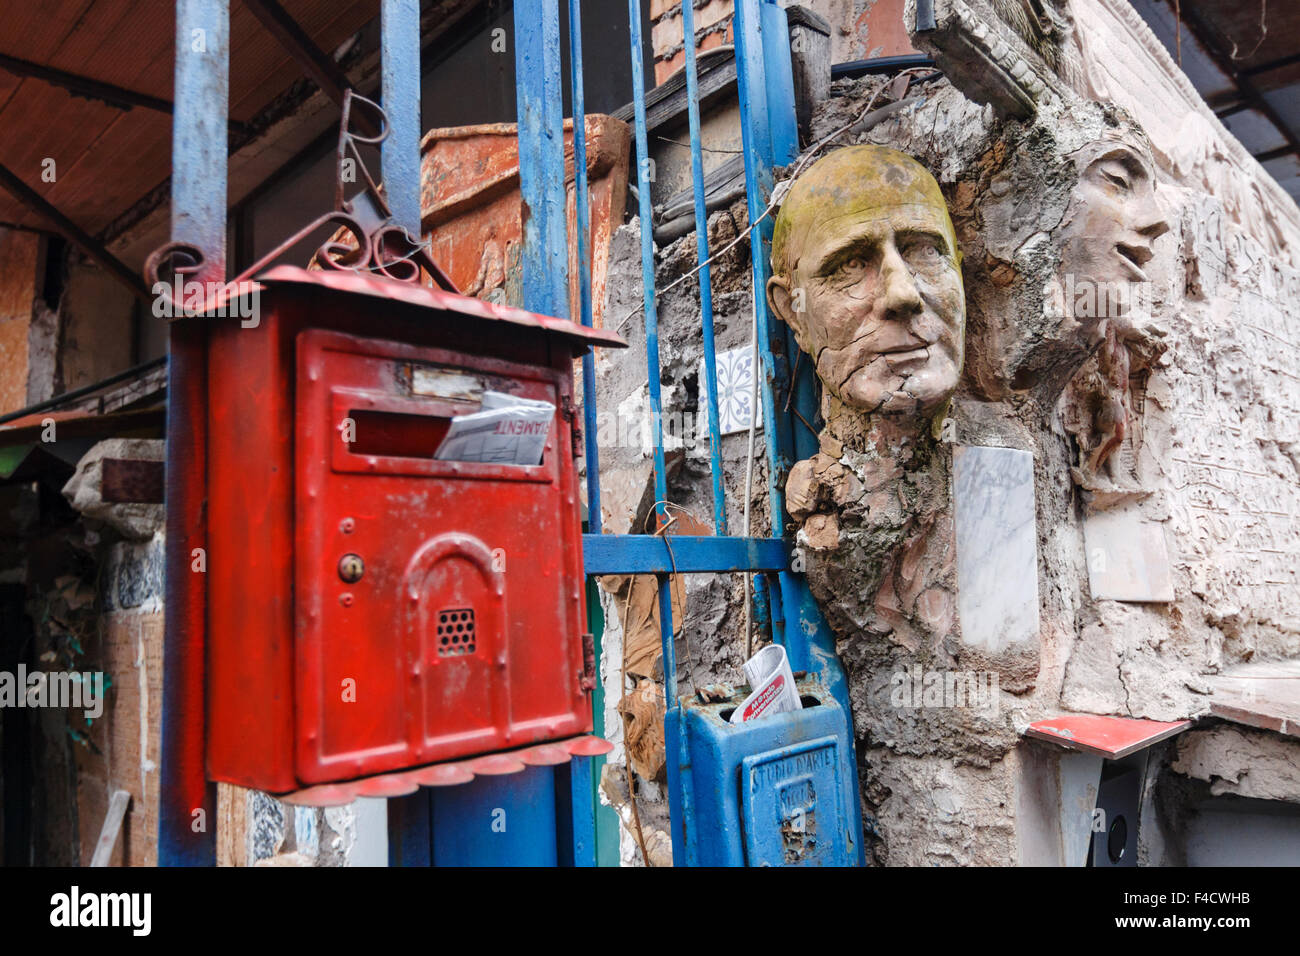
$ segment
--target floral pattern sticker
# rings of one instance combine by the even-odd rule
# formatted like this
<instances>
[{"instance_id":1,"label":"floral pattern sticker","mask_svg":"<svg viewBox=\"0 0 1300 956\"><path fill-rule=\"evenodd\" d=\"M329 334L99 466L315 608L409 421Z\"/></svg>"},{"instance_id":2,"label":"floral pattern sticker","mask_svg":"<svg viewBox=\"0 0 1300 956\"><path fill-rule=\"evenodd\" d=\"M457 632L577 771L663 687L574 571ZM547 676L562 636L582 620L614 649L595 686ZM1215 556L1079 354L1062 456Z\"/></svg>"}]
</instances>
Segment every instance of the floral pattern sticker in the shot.
<instances>
[{"instance_id":1,"label":"floral pattern sticker","mask_svg":"<svg viewBox=\"0 0 1300 956\"><path fill-rule=\"evenodd\" d=\"M754 406L754 353L749 345L716 354L716 366L720 433L725 435L748 430L752 416L756 415L755 428L762 425L762 405ZM705 363L701 360L699 371L699 427L702 435L708 436L708 413Z\"/></svg>"}]
</instances>

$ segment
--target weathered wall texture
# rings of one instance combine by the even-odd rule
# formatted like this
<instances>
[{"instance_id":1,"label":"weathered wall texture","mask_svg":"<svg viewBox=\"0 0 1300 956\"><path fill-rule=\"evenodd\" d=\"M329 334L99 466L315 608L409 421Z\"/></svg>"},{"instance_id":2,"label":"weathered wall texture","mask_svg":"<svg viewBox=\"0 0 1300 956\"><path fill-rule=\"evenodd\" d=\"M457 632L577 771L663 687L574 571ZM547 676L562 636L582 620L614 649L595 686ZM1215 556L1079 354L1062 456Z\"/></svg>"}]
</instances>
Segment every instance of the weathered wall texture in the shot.
<instances>
[{"instance_id":1,"label":"weathered wall texture","mask_svg":"<svg viewBox=\"0 0 1300 956\"><path fill-rule=\"evenodd\" d=\"M654 487L641 291L639 220L635 218L615 233L606 287L605 322L629 339L627 349L597 351L598 424L603 528L606 533L653 532ZM707 434L700 413L702 344L698 284L693 278L657 296L664 429L671 513L694 534L711 534L713 509ZM601 664L606 703L605 726L617 749L607 757L604 793L617 806L624 823L622 852L625 863L641 863L624 770L624 712L635 715L663 696L657 614L638 630L637 595L649 597L653 589L636 589L631 606L626 579L604 579L600 595L605 619ZM676 648L682 692L725 678L735 680L744 657L742 577L686 574L681 585L685 612L678 624ZM749 346L752 327L748 274L750 249L744 239L712 264L712 283L717 351ZM667 865L671 859L663 771L653 779L636 777L642 837L652 865ZM728 532L742 534L748 435L738 431L722 437ZM655 286L661 291L695 265L694 232L658 249ZM761 428L757 433L750 522L755 534L765 534L768 528L765 460ZM742 200L709 216L709 246L716 252L733 239L747 218ZM631 620L629 647L649 647L648 653L629 652L627 674L623 674L624 621ZM644 732L654 733L642 719L631 730L635 767ZM652 680L654 690L647 695L637 679ZM660 710L657 749L662 753L662 714Z\"/></svg>"},{"instance_id":2,"label":"weathered wall texture","mask_svg":"<svg viewBox=\"0 0 1300 956\"><path fill-rule=\"evenodd\" d=\"M1300 541L1298 377L1295 251L1300 221L1295 205L1220 127L1126 3L1069 4L1060 77L1038 92L1034 112L1018 117L969 101L959 90L985 95L971 79L995 58L947 52L948 81L933 86L924 103L875 129L868 138L918 156L944 185L964 256L968 313L966 374L943 435L958 446L1001 446L1033 453L1040 623L1034 640L989 653L970 639L968 619L932 637L929 650L896 628L883 636L838 620L841 654L850 669L867 807L879 829L875 857L882 862L1001 862L1015 859L1023 836L1006 823L1006 796L1024 758L1017 738L1028 723L1066 710L1167 720L1203 715L1209 703L1206 676L1238 661L1295 657L1300 651L1296 550ZM996 717L962 708L900 709L889 695L890 674L916 665L943 670L993 670L1002 680ZM823 135L861 110L869 90L845 88L820 119ZM869 604L848 561L828 588L834 605ZM1132 303L1108 313L1085 306L1079 289L1105 293L1109 281L1135 293ZM1105 183L1115 157L1124 157L1123 189ZM1263 763L1257 771L1274 791L1285 783ZM1035 582L1008 580L1003 589L1034 590Z\"/></svg>"},{"instance_id":3,"label":"weathered wall texture","mask_svg":"<svg viewBox=\"0 0 1300 956\"><path fill-rule=\"evenodd\" d=\"M122 284L103 270L74 254L70 259L66 285L59 303L61 340L59 346L59 366L64 388L70 390L96 382L132 366L135 354L135 300Z\"/></svg>"},{"instance_id":4,"label":"weathered wall texture","mask_svg":"<svg viewBox=\"0 0 1300 956\"><path fill-rule=\"evenodd\" d=\"M121 789L132 795L109 865L156 866L162 684L163 615L161 611L161 536L144 546L121 547L108 567L117 580L110 590L124 593L130 606L113 605L101 619L95 655L111 686L102 717L85 729L86 745L75 749L77 757L77 813L82 865L90 864L113 791ZM141 601L143 580L128 584L121 578L138 576L150 568L149 596Z\"/></svg>"},{"instance_id":5,"label":"weathered wall texture","mask_svg":"<svg viewBox=\"0 0 1300 956\"><path fill-rule=\"evenodd\" d=\"M429 234L431 255L465 294L515 304L522 303L520 256L522 230L517 133L515 124L491 124L476 126L432 129L422 138L421 179L421 227ZM606 263L612 233L622 221L627 190L630 127L608 116L590 113L585 120L590 217L589 242L594 324L601 325ZM579 315L576 225L576 191L573 164L573 128L571 119L565 121L565 156L570 288L569 315Z\"/></svg>"},{"instance_id":6,"label":"weathered wall texture","mask_svg":"<svg viewBox=\"0 0 1300 956\"><path fill-rule=\"evenodd\" d=\"M86 385L131 367L137 354L137 303L130 293L94 263L53 236L0 228L0 415L45 400L60 392Z\"/></svg>"},{"instance_id":7,"label":"weathered wall texture","mask_svg":"<svg viewBox=\"0 0 1300 956\"><path fill-rule=\"evenodd\" d=\"M298 867L386 866L386 799L361 798L345 806L325 808L293 806L262 792L218 783L217 866Z\"/></svg>"},{"instance_id":8,"label":"weathered wall texture","mask_svg":"<svg viewBox=\"0 0 1300 956\"><path fill-rule=\"evenodd\" d=\"M71 711L66 716L71 749L75 757L76 823L81 865L89 865L114 791L125 790L131 799L108 865L156 866L161 728L163 627L163 509L161 505L108 505L99 495L100 463L105 456L160 460L164 449L161 441L115 439L98 443L79 461L77 471L64 487L62 496L85 518L70 527L84 537L69 551L93 562L80 582L69 574L62 587L35 600L45 603L35 616L51 630L57 655L49 665L104 673L104 712L92 720Z\"/></svg>"},{"instance_id":9,"label":"weathered wall texture","mask_svg":"<svg viewBox=\"0 0 1300 956\"><path fill-rule=\"evenodd\" d=\"M685 64L683 23L680 3L673 0L651 0L650 13L652 24L649 28L650 38L655 60L655 84L661 83ZM694 20L697 53L734 42L731 27L732 11L732 0L707 0L703 3L695 3Z\"/></svg>"},{"instance_id":10,"label":"weathered wall texture","mask_svg":"<svg viewBox=\"0 0 1300 956\"><path fill-rule=\"evenodd\" d=\"M832 61L837 63L870 58L906 55L916 52L912 44L904 18L904 0L812 0L804 5L816 12L833 25L832 40Z\"/></svg>"},{"instance_id":11,"label":"weathered wall texture","mask_svg":"<svg viewBox=\"0 0 1300 956\"><path fill-rule=\"evenodd\" d=\"M1177 741L1177 757L1170 766L1173 771L1210 784L1210 792L1215 796L1230 795L1300 804L1300 742L1274 733L1229 725L1221 725L1205 730L1190 731Z\"/></svg>"},{"instance_id":12,"label":"weathered wall texture","mask_svg":"<svg viewBox=\"0 0 1300 956\"><path fill-rule=\"evenodd\" d=\"M798 540L849 671L870 855L882 864L1015 863L1041 835L1030 827L1057 825L1055 808L1021 806L1036 766L1056 753L1021 737L1029 723L1070 711L1171 721L1207 713L1210 676L1237 662L1300 657L1300 345L1300 211L1217 121L1142 22L1122 0L1054 4L1045 36L1020 37L993 16L944 46L915 42L939 56L947 77L888 88L891 77L838 82L814 121L814 142L874 108L916 98L866 133L835 141L886 144L918 158L942 185L962 253L967 312L965 367L952 408L902 453L873 464L824 439L831 489L804 524ZM880 586L892 569L915 583L943 556L885 541L886 567L846 550L826 519L851 510L893 509L886 492L908 486L899 514L933 511L930 535L962 513L950 463L972 445L1022 453L1033 481L1017 487L1033 509L1028 541L1037 572L967 585L965 611L951 619L911 603L902 616ZM736 679L743 598L716 582L685 585L693 680ZM660 312L665 413L691 408L699 389L696 287L689 281L664 297ZM607 509L620 508L616 532L644 519L650 505L648 458L625 446L601 459ZM899 700L896 675L930 672L996 675L992 707ZM1218 787L1225 792L1292 800L1293 781L1268 734L1244 734L1269 752ZM639 313L625 325L634 347L603 365L600 408L612 409L645 389ZM743 343L748 279L742 263L713 273L722 287L719 349ZM636 271L635 235L619 235L611 258L609 324L635 307ZM708 520L708 473L687 459L670 483L670 497ZM1159 780L1204 776L1217 750L1197 735ZM1000 630L977 618L980 604L1010 599L1037 609L1037 617ZM691 267L690 236L659 252L659 287ZM724 442L730 504L738 504L743 467L736 435ZM641 822L663 826L655 787L645 785ZM625 687L616 668L604 674L611 703ZM622 604L606 596L606 620L618 622ZM984 560L1001 562L1012 545L998 542ZM756 474L754 501L761 504L765 479Z\"/></svg>"}]
</instances>

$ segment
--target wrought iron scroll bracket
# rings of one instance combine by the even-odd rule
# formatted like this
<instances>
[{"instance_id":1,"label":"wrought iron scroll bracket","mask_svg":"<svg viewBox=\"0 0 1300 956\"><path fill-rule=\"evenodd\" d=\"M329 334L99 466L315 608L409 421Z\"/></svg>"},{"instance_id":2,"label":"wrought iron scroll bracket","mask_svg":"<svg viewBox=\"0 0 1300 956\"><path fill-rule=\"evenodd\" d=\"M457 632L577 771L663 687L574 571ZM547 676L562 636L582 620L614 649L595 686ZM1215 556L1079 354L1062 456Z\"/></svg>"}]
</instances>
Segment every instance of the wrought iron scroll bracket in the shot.
<instances>
[{"instance_id":1,"label":"wrought iron scroll bracket","mask_svg":"<svg viewBox=\"0 0 1300 956\"><path fill-rule=\"evenodd\" d=\"M202 291L196 298L187 293L189 277L202 274L205 258L203 250L192 243L169 242L156 249L147 259L144 272L149 288L169 302L167 313L172 319L206 315L213 302L245 295L254 278L313 233L330 224L336 226L329 238L316 249L309 262L320 268L375 273L390 280L421 284L426 273L438 287L451 292L459 291L429 253L429 241L412 235L394 221L380 184L371 175L359 146L379 146L391 132L387 117L380 105L348 89L344 96L337 149L334 209L318 216L219 289ZM367 135L352 128L354 104L372 112L378 134ZM349 199L346 195L346 184L359 183L362 188Z\"/></svg>"}]
</instances>

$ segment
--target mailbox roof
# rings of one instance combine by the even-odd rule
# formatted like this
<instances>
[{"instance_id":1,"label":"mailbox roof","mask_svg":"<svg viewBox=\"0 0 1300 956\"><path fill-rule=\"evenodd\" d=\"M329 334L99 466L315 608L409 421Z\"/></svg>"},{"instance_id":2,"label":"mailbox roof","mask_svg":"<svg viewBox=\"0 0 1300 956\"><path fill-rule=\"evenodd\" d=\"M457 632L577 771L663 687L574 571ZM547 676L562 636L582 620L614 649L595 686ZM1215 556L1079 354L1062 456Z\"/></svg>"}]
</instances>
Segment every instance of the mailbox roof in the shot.
<instances>
[{"instance_id":1,"label":"mailbox roof","mask_svg":"<svg viewBox=\"0 0 1300 956\"><path fill-rule=\"evenodd\" d=\"M540 329L568 340L577 353L583 346L626 347L626 341L615 332L601 328L590 328L569 320L533 313L514 306L498 304L429 287L348 270L308 270L281 264L258 276L258 282L269 287L281 285L307 285L352 294L397 301L414 306L457 313L487 322L503 322Z\"/></svg>"}]
</instances>

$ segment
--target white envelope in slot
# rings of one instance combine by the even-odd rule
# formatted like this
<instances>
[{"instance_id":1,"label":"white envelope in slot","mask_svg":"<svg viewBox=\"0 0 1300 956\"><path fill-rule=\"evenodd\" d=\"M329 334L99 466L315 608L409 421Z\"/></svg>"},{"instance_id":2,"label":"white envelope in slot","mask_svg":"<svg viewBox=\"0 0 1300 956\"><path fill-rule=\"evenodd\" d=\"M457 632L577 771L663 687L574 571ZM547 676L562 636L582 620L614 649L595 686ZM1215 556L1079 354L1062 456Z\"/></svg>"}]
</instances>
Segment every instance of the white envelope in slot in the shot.
<instances>
[{"instance_id":1,"label":"white envelope in slot","mask_svg":"<svg viewBox=\"0 0 1300 956\"><path fill-rule=\"evenodd\" d=\"M445 460L537 466L541 462L555 408L551 403L490 391L483 391L480 411L452 418L449 430L435 453L436 460Z\"/></svg>"}]
</instances>

